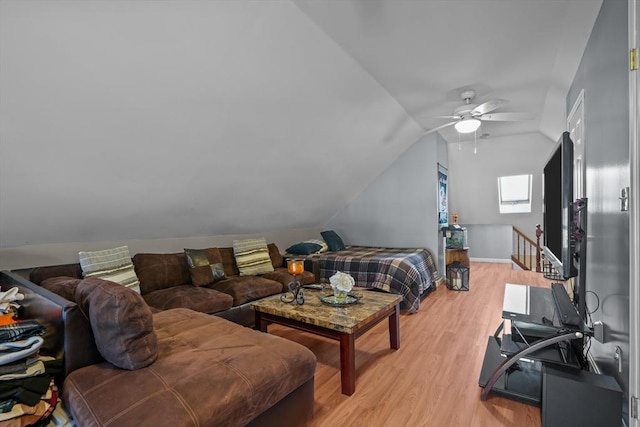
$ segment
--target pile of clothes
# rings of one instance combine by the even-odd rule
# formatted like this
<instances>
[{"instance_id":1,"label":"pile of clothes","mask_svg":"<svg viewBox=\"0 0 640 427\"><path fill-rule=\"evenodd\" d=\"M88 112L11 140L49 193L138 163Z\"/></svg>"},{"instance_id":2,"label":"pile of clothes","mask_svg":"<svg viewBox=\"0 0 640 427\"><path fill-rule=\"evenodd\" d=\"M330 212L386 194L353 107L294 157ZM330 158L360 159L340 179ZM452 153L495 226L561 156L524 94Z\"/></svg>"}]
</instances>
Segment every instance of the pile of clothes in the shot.
<instances>
[{"instance_id":1,"label":"pile of clothes","mask_svg":"<svg viewBox=\"0 0 640 427\"><path fill-rule=\"evenodd\" d=\"M44 341L42 336L46 328L35 320L19 320L19 303L25 298L16 288L12 288L4 292L0 292L0 427L47 426L58 401L58 390L54 382L54 376L61 372L62 366L61 362L51 357L40 355L39 351Z\"/></svg>"}]
</instances>

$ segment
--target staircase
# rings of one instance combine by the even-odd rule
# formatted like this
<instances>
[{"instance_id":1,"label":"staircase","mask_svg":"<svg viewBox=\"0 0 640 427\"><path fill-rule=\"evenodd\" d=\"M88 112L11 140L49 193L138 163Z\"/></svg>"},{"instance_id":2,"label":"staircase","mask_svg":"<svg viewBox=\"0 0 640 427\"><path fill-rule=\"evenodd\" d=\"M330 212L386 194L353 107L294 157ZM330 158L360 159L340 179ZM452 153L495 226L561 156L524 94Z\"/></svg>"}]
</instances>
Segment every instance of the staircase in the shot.
<instances>
[{"instance_id":1,"label":"staircase","mask_svg":"<svg viewBox=\"0 0 640 427\"><path fill-rule=\"evenodd\" d=\"M520 230L514 226L512 235L513 247L511 258L514 263L524 270L542 272L542 251L540 245L540 237L542 233L539 223L536 227L536 241L535 241L527 236Z\"/></svg>"},{"instance_id":2,"label":"staircase","mask_svg":"<svg viewBox=\"0 0 640 427\"><path fill-rule=\"evenodd\" d=\"M517 228L513 226L513 252L511 256L512 262L524 270L534 271L543 273L545 278L556 282L566 280L558 272L550 262L545 259L540 244L540 237L544 233L539 224L536 227L536 241L534 241Z\"/></svg>"}]
</instances>

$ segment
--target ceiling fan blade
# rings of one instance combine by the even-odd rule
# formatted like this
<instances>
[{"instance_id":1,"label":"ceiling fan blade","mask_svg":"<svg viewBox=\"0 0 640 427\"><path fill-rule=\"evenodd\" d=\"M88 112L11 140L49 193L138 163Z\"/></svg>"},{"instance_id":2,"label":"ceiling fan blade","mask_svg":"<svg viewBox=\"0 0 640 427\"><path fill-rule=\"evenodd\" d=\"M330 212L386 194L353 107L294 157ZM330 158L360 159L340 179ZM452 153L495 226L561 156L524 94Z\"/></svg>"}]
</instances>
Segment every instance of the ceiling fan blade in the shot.
<instances>
[{"instance_id":1,"label":"ceiling fan blade","mask_svg":"<svg viewBox=\"0 0 640 427\"><path fill-rule=\"evenodd\" d=\"M536 115L529 113L521 113L515 112L511 113L505 112L506 113L501 113L485 114L479 117L482 121L521 121L532 120Z\"/></svg>"},{"instance_id":2,"label":"ceiling fan blade","mask_svg":"<svg viewBox=\"0 0 640 427\"><path fill-rule=\"evenodd\" d=\"M458 122L457 121L453 121L437 127L435 128L433 128L427 131L424 135L427 135L432 133L449 126L453 125Z\"/></svg>"},{"instance_id":3,"label":"ceiling fan blade","mask_svg":"<svg viewBox=\"0 0 640 427\"><path fill-rule=\"evenodd\" d=\"M449 115L447 116L437 116L434 118L444 118L460 120L463 117L456 115Z\"/></svg>"},{"instance_id":4,"label":"ceiling fan blade","mask_svg":"<svg viewBox=\"0 0 640 427\"><path fill-rule=\"evenodd\" d=\"M499 106L508 101L501 99L493 99L481 104L474 108L471 112L472 116L485 114L494 110L498 108Z\"/></svg>"}]
</instances>

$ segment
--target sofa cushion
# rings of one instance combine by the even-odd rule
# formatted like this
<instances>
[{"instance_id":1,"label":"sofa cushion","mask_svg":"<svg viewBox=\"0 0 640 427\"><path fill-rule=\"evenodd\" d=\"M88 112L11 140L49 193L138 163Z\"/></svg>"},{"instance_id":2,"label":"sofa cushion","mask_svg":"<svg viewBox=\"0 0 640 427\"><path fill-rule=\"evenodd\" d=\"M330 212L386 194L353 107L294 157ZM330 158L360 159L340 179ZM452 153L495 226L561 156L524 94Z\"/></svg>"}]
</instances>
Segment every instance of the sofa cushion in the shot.
<instances>
[{"instance_id":1,"label":"sofa cushion","mask_svg":"<svg viewBox=\"0 0 640 427\"><path fill-rule=\"evenodd\" d=\"M236 264L234 255L232 247L225 247L223 248L219 248L219 252L221 256L226 277L239 275L239 271Z\"/></svg>"},{"instance_id":2,"label":"sofa cushion","mask_svg":"<svg viewBox=\"0 0 640 427\"><path fill-rule=\"evenodd\" d=\"M133 256L133 261L137 275L140 281L140 287L142 296L153 291L191 283L188 265L183 251L179 253L158 254L150 253L139 253Z\"/></svg>"},{"instance_id":3,"label":"sofa cushion","mask_svg":"<svg viewBox=\"0 0 640 427\"><path fill-rule=\"evenodd\" d=\"M74 277L60 276L58 277L54 277L48 278L44 280L40 283L40 286L56 294L61 296L69 301L75 301L75 291L78 285L83 279L76 278Z\"/></svg>"},{"instance_id":4,"label":"sofa cushion","mask_svg":"<svg viewBox=\"0 0 640 427\"><path fill-rule=\"evenodd\" d=\"M217 248L201 249L189 249L185 248L184 250L187 262L189 266L190 275L192 284L196 286L204 286L212 284L226 277L222 262L222 258Z\"/></svg>"},{"instance_id":5,"label":"sofa cushion","mask_svg":"<svg viewBox=\"0 0 640 427\"><path fill-rule=\"evenodd\" d=\"M97 277L120 284L133 290L140 294L140 283L136 275L129 251L128 246L123 246L115 248L90 252L79 251L80 264L85 278L92 277Z\"/></svg>"},{"instance_id":6,"label":"sofa cushion","mask_svg":"<svg viewBox=\"0 0 640 427\"><path fill-rule=\"evenodd\" d=\"M282 267L284 263L284 259L278 248L276 244L270 242L267 246L273 267L275 268Z\"/></svg>"},{"instance_id":7,"label":"sofa cushion","mask_svg":"<svg viewBox=\"0 0 640 427\"><path fill-rule=\"evenodd\" d=\"M126 371L115 368L107 363L94 364L72 372L66 379L62 391L62 400L78 425L87 426L99 425L148 427L165 426L240 426L246 424L312 378L315 372L316 358L307 348L292 341L237 325L223 319L183 309L162 311L153 316L159 343L158 358L154 364L136 371Z\"/></svg>"},{"instance_id":8,"label":"sofa cushion","mask_svg":"<svg viewBox=\"0 0 640 427\"><path fill-rule=\"evenodd\" d=\"M45 279L62 276L77 278L83 278L81 267L79 263L74 263L72 264L68 264L52 266L37 267L31 270L29 274L29 280L34 283L40 285Z\"/></svg>"},{"instance_id":9,"label":"sofa cushion","mask_svg":"<svg viewBox=\"0 0 640 427\"><path fill-rule=\"evenodd\" d=\"M233 306L238 306L254 300L282 292L283 288L282 283L259 276L232 276L218 282L210 286L210 288L232 296L233 300Z\"/></svg>"},{"instance_id":10,"label":"sofa cushion","mask_svg":"<svg viewBox=\"0 0 640 427\"><path fill-rule=\"evenodd\" d=\"M211 289L204 287L195 287L191 285L181 285L179 286L157 290L143 295L144 300L150 306L160 310L165 310L175 308L185 308L204 313L214 313L232 308L233 303L233 299L230 295Z\"/></svg>"},{"instance_id":11,"label":"sofa cushion","mask_svg":"<svg viewBox=\"0 0 640 427\"><path fill-rule=\"evenodd\" d=\"M264 238L257 238L255 239L242 239L233 241L233 247L236 264L239 270L240 276L246 276L262 274L273 271L273 267L266 241Z\"/></svg>"},{"instance_id":12,"label":"sofa cushion","mask_svg":"<svg viewBox=\"0 0 640 427\"><path fill-rule=\"evenodd\" d=\"M141 295L124 286L109 281L96 278L89 278L81 281L77 286L75 293L75 301L89 318L97 348L105 360L122 369L134 370L147 366L156 360L158 349L158 343L154 328L152 314Z\"/></svg>"}]
</instances>

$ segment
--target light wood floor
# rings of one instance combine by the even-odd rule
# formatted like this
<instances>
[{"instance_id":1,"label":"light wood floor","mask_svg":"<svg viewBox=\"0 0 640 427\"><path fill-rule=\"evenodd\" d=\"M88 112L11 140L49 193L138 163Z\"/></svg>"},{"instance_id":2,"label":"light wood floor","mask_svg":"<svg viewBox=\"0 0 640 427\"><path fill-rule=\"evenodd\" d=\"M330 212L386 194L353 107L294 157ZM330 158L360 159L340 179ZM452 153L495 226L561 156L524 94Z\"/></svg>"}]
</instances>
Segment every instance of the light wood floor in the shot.
<instances>
[{"instance_id":1,"label":"light wood floor","mask_svg":"<svg viewBox=\"0 0 640 427\"><path fill-rule=\"evenodd\" d=\"M491 426L541 426L540 408L493 396L483 403L480 399L481 389L477 383L488 338L500 323L505 282L545 286L550 283L539 273L511 269L511 264L471 263L470 290L466 292L449 291L443 284L424 299L417 314L401 316L401 348L396 351L389 349L388 322L383 322L356 340L356 392L350 397L341 394L339 367L339 342L276 325L269 325L269 332L300 343L312 350L318 359L315 381L315 401L314 418L309 427L364 426Z\"/></svg>"}]
</instances>

